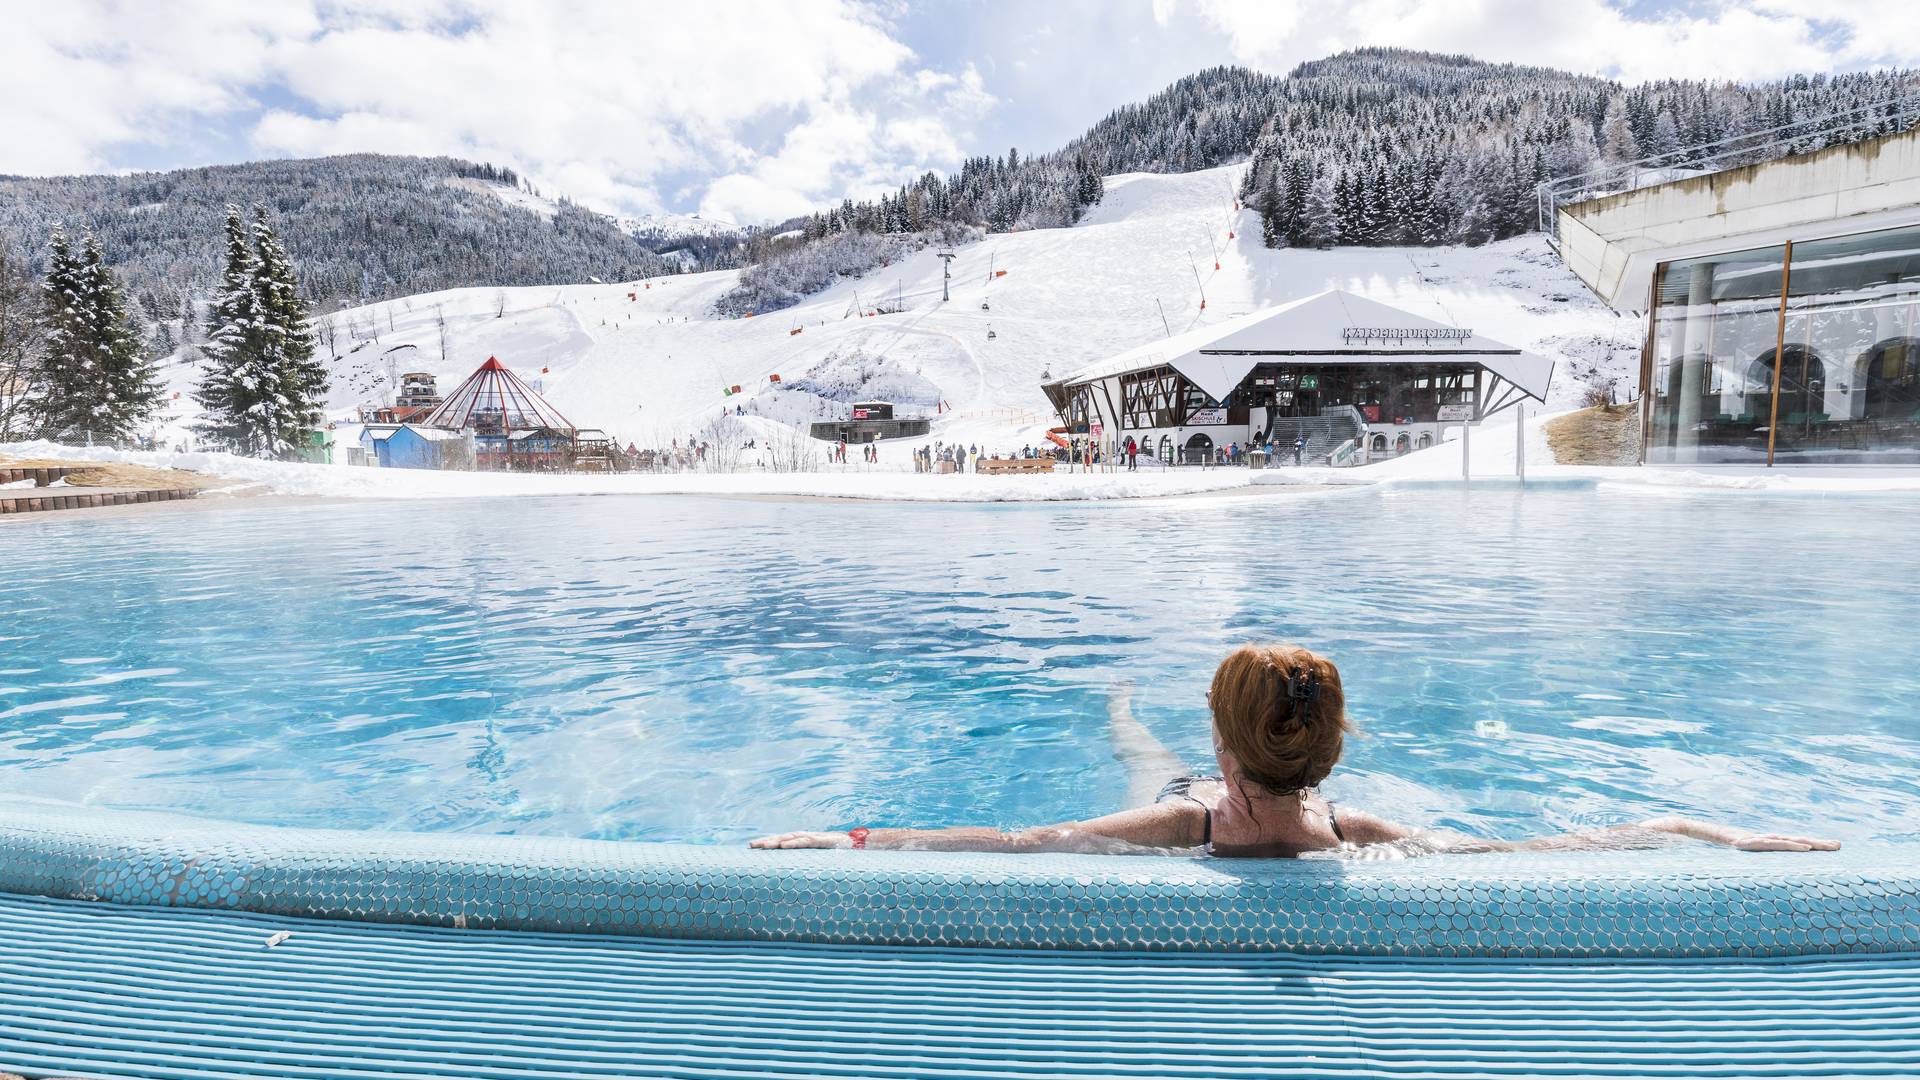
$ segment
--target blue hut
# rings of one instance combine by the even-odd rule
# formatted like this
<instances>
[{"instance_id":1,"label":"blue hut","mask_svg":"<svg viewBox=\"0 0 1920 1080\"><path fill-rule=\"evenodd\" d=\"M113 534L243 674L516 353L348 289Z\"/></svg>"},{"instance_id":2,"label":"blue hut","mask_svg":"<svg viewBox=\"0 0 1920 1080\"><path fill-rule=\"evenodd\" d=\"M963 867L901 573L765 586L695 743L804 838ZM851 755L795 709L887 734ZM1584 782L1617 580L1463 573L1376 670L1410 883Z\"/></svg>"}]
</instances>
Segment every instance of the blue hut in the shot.
<instances>
[{"instance_id":1,"label":"blue hut","mask_svg":"<svg viewBox=\"0 0 1920 1080\"><path fill-rule=\"evenodd\" d=\"M395 428L383 438L377 438L373 447L380 467L439 469L471 467L466 439L464 432L406 424Z\"/></svg>"}]
</instances>

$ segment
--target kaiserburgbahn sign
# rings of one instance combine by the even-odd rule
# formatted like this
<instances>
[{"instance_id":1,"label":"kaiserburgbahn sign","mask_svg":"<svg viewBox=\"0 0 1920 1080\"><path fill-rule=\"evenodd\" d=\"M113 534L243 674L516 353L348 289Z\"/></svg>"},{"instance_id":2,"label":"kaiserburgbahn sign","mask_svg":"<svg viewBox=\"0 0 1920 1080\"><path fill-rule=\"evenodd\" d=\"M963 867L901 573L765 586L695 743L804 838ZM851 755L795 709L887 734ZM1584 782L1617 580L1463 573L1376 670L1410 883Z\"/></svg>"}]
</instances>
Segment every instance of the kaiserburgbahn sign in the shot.
<instances>
[{"instance_id":1,"label":"kaiserburgbahn sign","mask_svg":"<svg viewBox=\"0 0 1920 1080\"><path fill-rule=\"evenodd\" d=\"M1471 329L1437 327L1426 328L1348 327L1342 329L1343 342L1347 344L1375 342L1402 344L1412 342L1427 344L1438 342L1464 342L1474 335Z\"/></svg>"}]
</instances>

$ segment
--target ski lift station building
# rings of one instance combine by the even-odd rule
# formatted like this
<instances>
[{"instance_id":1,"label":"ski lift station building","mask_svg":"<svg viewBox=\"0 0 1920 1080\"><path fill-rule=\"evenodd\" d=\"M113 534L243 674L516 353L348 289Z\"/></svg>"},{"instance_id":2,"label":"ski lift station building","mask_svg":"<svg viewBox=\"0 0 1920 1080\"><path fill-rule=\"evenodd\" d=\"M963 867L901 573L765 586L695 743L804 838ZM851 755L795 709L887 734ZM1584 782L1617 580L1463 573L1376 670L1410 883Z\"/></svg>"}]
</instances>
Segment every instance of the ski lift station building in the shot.
<instances>
[{"instance_id":1,"label":"ski lift station building","mask_svg":"<svg viewBox=\"0 0 1920 1080\"><path fill-rule=\"evenodd\" d=\"M1422 448L1440 441L1446 429L1472 423L1528 398L1544 400L1553 372L1552 362L1466 329L1450 326L1342 290L1332 290L1129 350L1042 386L1070 435L1114 447L1131 435L1152 456L1171 462L1205 462L1229 444L1291 447L1299 436L1307 438L1306 460L1347 465Z\"/></svg>"}]
</instances>

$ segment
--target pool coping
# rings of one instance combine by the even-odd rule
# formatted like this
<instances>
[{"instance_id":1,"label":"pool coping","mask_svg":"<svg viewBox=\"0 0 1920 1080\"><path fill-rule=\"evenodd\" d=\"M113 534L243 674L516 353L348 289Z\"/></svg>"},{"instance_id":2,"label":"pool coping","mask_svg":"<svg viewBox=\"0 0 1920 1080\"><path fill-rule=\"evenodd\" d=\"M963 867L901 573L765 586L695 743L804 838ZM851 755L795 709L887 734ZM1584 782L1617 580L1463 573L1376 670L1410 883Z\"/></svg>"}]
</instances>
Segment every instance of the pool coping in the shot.
<instances>
[{"instance_id":1,"label":"pool coping","mask_svg":"<svg viewBox=\"0 0 1920 1080\"><path fill-rule=\"evenodd\" d=\"M1406 861L1220 860L1142 856L973 854L879 851L759 851L729 847L552 838L294 829L0 798L0 892L134 905L216 909L368 922L686 939L999 948L1457 957L1644 958L1889 954L1920 951L1920 844L1868 844L1837 853L1745 853L1696 847L1642 852L1441 856Z\"/></svg>"}]
</instances>

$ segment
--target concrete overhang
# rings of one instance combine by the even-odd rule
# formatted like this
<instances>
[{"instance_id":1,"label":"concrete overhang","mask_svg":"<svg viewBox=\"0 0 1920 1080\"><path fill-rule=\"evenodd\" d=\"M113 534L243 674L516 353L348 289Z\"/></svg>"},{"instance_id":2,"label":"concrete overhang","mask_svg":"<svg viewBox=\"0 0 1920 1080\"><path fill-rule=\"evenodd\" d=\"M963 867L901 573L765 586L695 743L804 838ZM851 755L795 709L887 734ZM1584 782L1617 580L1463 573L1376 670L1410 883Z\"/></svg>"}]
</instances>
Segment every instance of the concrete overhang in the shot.
<instances>
[{"instance_id":1,"label":"concrete overhang","mask_svg":"<svg viewBox=\"0 0 1920 1080\"><path fill-rule=\"evenodd\" d=\"M1920 128L1902 133L1734 169L1685 178L1567 204L1556 213L1556 248L1566 265L1615 311L1645 311L1654 273L1661 263L1798 241L1920 224Z\"/></svg>"}]
</instances>

